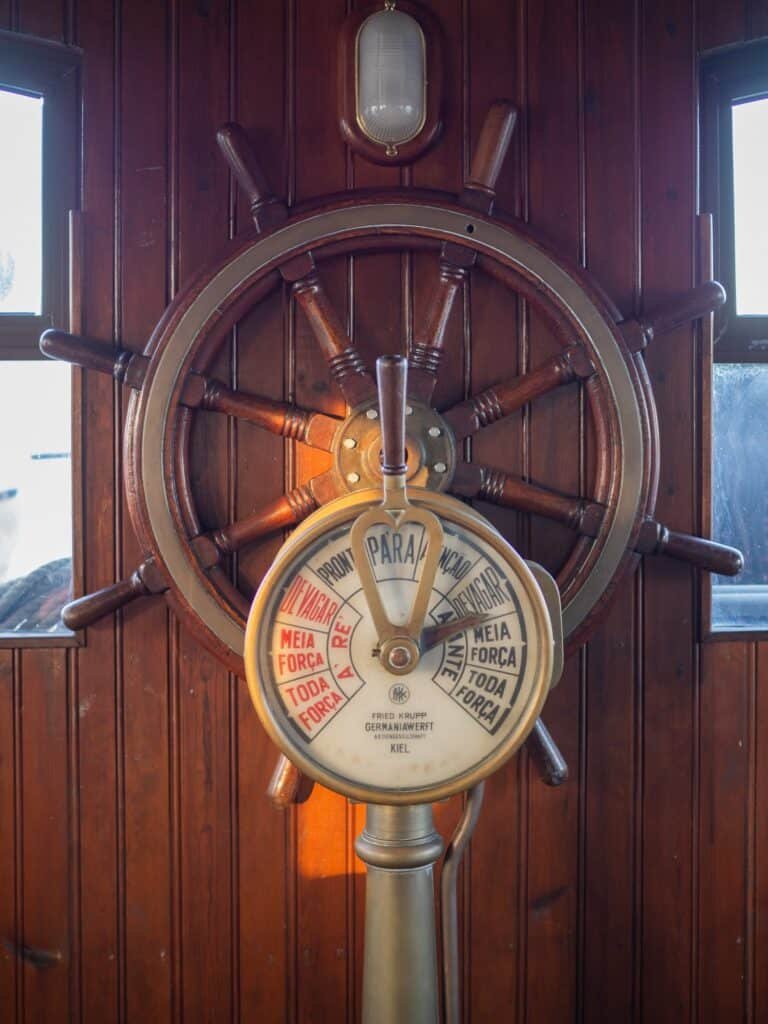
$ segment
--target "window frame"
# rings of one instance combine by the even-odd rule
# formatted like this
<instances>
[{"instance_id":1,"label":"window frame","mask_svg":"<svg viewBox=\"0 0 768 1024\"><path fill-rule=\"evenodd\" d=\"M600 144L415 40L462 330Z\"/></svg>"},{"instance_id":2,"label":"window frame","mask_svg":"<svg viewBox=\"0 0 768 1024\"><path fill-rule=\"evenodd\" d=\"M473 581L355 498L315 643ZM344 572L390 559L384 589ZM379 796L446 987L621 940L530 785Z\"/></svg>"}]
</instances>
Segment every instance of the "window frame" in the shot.
<instances>
[{"instance_id":1,"label":"window frame","mask_svg":"<svg viewBox=\"0 0 768 1024\"><path fill-rule=\"evenodd\" d=\"M702 208L714 213L714 276L724 285L727 297L724 306L716 313L714 361L719 362L768 362L768 315L737 315L735 305L735 265L734 182L732 151L732 103L768 96L768 42L764 40L712 52L702 58L701 149L701 186Z\"/></svg>"},{"instance_id":2,"label":"window frame","mask_svg":"<svg viewBox=\"0 0 768 1024\"><path fill-rule=\"evenodd\" d=\"M68 265L68 212L78 207L79 176L78 157L81 49L0 29L0 88L43 97L42 222L42 293L40 314L0 314L0 360L44 359L39 350L39 335L50 326L62 326L68 322L68 300L70 289Z\"/></svg>"},{"instance_id":3,"label":"window frame","mask_svg":"<svg viewBox=\"0 0 768 1024\"><path fill-rule=\"evenodd\" d=\"M3 361L46 360L39 348L39 334L53 325L79 334L81 327L83 252L83 218L80 209L81 184L80 141L82 136L81 91L82 50L76 47L0 29L0 88L43 96L43 165L42 169L43 267L41 314L0 314L0 368ZM72 584L75 597L83 592L84 570L82 543L83 502L82 485L82 371L75 367L72 371L72 433L71 437L72 487ZM84 645L83 630L66 634L0 633L0 648L65 648Z\"/></svg>"},{"instance_id":4,"label":"window frame","mask_svg":"<svg viewBox=\"0 0 768 1024\"><path fill-rule=\"evenodd\" d=\"M768 315L737 315L735 309L734 187L731 106L733 101L768 96L768 41L762 40L728 47L704 54L701 59L700 150L700 209L712 212L699 215L699 275L701 280L715 278L725 286L727 297L724 306L714 314L702 319L700 371L702 468L701 473L701 519L703 535L711 537L713 468L713 408L714 364L719 363L768 363ZM768 634L768 628L741 630L725 627L712 627L712 573L701 573L700 580L701 641L722 642L764 640Z\"/></svg>"}]
</instances>

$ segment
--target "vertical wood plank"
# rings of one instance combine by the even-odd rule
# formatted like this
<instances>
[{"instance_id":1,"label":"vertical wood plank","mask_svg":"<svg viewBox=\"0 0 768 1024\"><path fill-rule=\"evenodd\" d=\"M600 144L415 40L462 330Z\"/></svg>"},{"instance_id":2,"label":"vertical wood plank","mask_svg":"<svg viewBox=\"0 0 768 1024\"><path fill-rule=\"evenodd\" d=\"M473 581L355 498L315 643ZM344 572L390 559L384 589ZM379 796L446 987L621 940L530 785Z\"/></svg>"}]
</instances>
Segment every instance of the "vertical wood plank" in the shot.
<instances>
[{"instance_id":1,"label":"vertical wood plank","mask_svg":"<svg viewBox=\"0 0 768 1024\"><path fill-rule=\"evenodd\" d=\"M704 51L720 46L742 42L747 38L748 16L748 0L739 0L726 4L718 3L713 0L703 0L697 5L698 39L698 49Z\"/></svg>"},{"instance_id":2,"label":"vertical wood plank","mask_svg":"<svg viewBox=\"0 0 768 1024\"><path fill-rule=\"evenodd\" d=\"M752 701L753 669L748 643L715 643L702 646L700 717L701 766L699 780L700 799L698 883L700 896L699 933L699 1021L707 1022L747 1020L748 943L750 838L751 734L749 719Z\"/></svg>"},{"instance_id":3,"label":"vertical wood plank","mask_svg":"<svg viewBox=\"0 0 768 1024\"><path fill-rule=\"evenodd\" d=\"M463 31L462 4L456 0L441 0L431 6L432 13L439 19L445 42L445 128L439 145L430 151L414 165L411 175L413 185L422 188L437 188L450 192L459 192L464 176L464 141L465 91L463 87ZM444 338L444 352L433 401L435 408L444 408L464 397L465 388L466 339L464 335L464 296L457 296ZM422 320L433 289L436 276L436 260L433 254L414 254L411 265L413 325L419 324Z\"/></svg>"},{"instance_id":4,"label":"vertical wood plank","mask_svg":"<svg viewBox=\"0 0 768 1024\"><path fill-rule=\"evenodd\" d=\"M234 892L237 899L240 985L240 1018L245 1022L271 1013L275 1020L286 1018L286 995L291 962L286 942L291 911L288 904L289 874L295 869L289 838L289 814L275 810L266 799L266 791L278 754L259 723L244 680L237 680L236 736L237 740L237 821L239 878ZM280 290L253 310L237 329L237 365L239 386L270 397L283 398L284 365L274 354L283 351L284 299ZM283 443L246 423L237 423L237 461L236 518L245 516L261 503L282 493L284 480ZM243 552L237 561L241 589L253 592L283 540L279 535Z\"/></svg>"},{"instance_id":5,"label":"vertical wood plank","mask_svg":"<svg viewBox=\"0 0 768 1024\"><path fill-rule=\"evenodd\" d=\"M21 0L19 5L18 28L23 33L59 41L65 41L67 22L67 5L66 0Z\"/></svg>"},{"instance_id":6,"label":"vertical wood plank","mask_svg":"<svg viewBox=\"0 0 768 1024\"><path fill-rule=\"evenodd\" d=\"M519 755L487 782L482 817L472 842L469 916L468 978L464 1004L471 1020L484 1020L499 1015L506 1021L516 1021L521 992L519 983L526 950L520 944L525 905L521 900L521 830L523 826L520 783L525 779L525 755ZM521 105L517 84L520 71L516 59L520 44L518 28L519 4L503 9L493 2L467 4L469 19L467 45L469 101L467 115L469 153L476 142L489 105L498 98L514 99ZM470 388L472 395L497 382L511 378L520 372L518 325L519 309L516 294L476 271L472 277L469 293L471 333ZM476 435L472 442L472 459L520 475L523 467L523 413L519 412L497 425ZM519 151L522 126L521 118L497 185L497 207L512 213L520 208ZM517 513L482 503L480 508L516 547L521 540Z\"/></svg>"},{"instance_id":7,"label":"vertical wood plank","mask_svg":"<svg viewBox=\"0 0 768 1024\"><path fill-rule=\"evenodd\" d=\"M110 618L88 629L85 647L76 654L80 790L79 848L81 887L80 906L82 965L81 1013L85 1022L110 1022L118 1017L118 957L120 953L117 918L116 750L115 651L114 618ZM114 306L114 114L115 22L112 8L86 0L78 8L78 38L85 51L83 75L85 101L83 155L85 256L84 263L83 330L108 342L113 336ZM83 458L83 541L86 593L106 585L115 580L115 387L107 377L85 371L82 386Z\"/></svg>"},{"instance_id":8,"label":"vertical wood plank","mask_svg":"<svg viewBox=\"0 0 768 1024\"><path fill-rule=\"evenodd\" d=\"M747 38L751 40L758 39L768 36L768 3L764 0L747 0Z\"/></svg>"},{"instance_id":9,"label":"vertical wood plank","mask_svg":"<svg viewBox=\"0 0 768 1024\"><path fill-rule=\"evenodd\" d=\"M576 655L568 661L561 683L548 701L544 717L570 768L569 782L550 791L530 772L527 854L527 890L528 910L525 1020L569 1020L576 1013L579 857L581 662ZM579 128L580 72L580 28L578 3L543 3L527 5L527 85L528 213L531 224L546 233L562 254L579 260L581 254L581 142ZM579 389L564 388L535 402L530 413L530 442L527 468L533 480L572 494L580 490L581 443ZM529 555L554 570L573 544L573 535L549 523L532 522ZM530 314L528 365L535 369L557 346L550 326L533 310Z\"/></svg>"},{"instance_id":10,"label":"vertical wood plank","mask_svg":"<svg viewBox=\"0 0 768 1024\"><path fill-rule=\"evenodd\" d=\"M183 1021L230 1019L233 1005L232 887L230 681L228 674L185 628L179 630L176 722L179 846L177 864L181 948L177 950L181 990L174 995ZM180 5L176 8L178 39L176 78L178 109L173 145L178 173L176 255L181 288L190 275L209 262L228 237L228 174L215 140L215 131L230 115L230 13L227 4ZM212 415L196 417L192 437L193 487L202 521L208 526L225 522L230 516L229 431L224 418ZM230 351L224 346L212 372L230 380Z\"/></svg>"},{"instance_id":11,"label":"vertical wood plank","mask_svg":"<svg viewBox=\"0 0 768 1024\"><path fill-rule=\"evenodd\" d=\"M66 1022L69 1015L69 941L70 921L68 891L67 694L66 652L59 650L38 650L26 650L21 657L21 795L23 810L21 825L23 931L17 942L29 952L23 957L24 1021Z\"/></svg>"},{"instance_id":12,"label":"vertical wood plank","mask_svg":"<svg viewBox=\"0 0 768 1024\"><path fill-rule=\"evenodd\" d=\"M634 920L637 878L635 859L636 831L636 686L636 585L628 578L620 589L610 613L589 644L586 719L584 850L584 894L582 1008L585 1019L632 1020L634 987ZM639 264L637 225L638 187L636 132L637 74L637 30L635 5L613 5L604 0L587 0L584 6L585 55L584 117L585 121L585 234L587 267L621 309L629 313L633 311ZM594 450L590 447L590 469L594 463Z\"/></svg>"},{"instance_id":13,"label":"vertical wood plank","mask_svg":"<svg viewBox=\"0 0 768 1024\"><path fill-rule=\"evenodd\" d=\"M4 649L0 654L0 939L0 1006L9 1021L16 1019L17 1001L20 995L18 984L19 963L13 952L13 946L20 944L18 921L17 889L19 884L17 859L16 754L15 718L14 653Z\"/></svg>"},{"instance_id":14,"label":"vertical wood plank","mask_svg":"<svg viewBox=\"0 0 768 1024\"><path fill-rule=\"evenodd\" d=\"M349 891L345 877L352 857L346 801L317 785L309 801L297 808L297 927L295 952L297 967L297 1021L335 1022L348 1019L352 1011L348 962L351 952ZM297 201L325 192L342 190L347 184L347 156L336 123L335 53L338 31L347 9L341 0L331 0L322 6L297 2L294 51L295 115L293 145L295 153L295 196ZM294 309L294 393L299 404L338 414L345 410L301 310ZM342 322L347 324L349 285L346 259L323 263L323 282ZM326 466L325 458L298 448L295 463L296 481L300 482Z\"/></svg>"},{"instance_id":15,"label":"vertical wood plank","mask_svg":"<svg viewBox=\"0 0 768 1024\"><path fill-rule=\"evenodd\" d=\"M697 717L693 611L694 586L691 571L660 559L646 561L643 656L646 667L644 685L643 872L641 1018L659 1024L687 1019L695 1010L692 972L695 964L695 850ZM641 141L643 302L646 308L671 293L688 288L693 281L694 175L694 52L690 5L684 2L658 3L653 0L642 8L641 79L642 128ZM650 350L647 358L657 403L664 442L657 517L678 529L689 530L694 526L695 503L693 469L694 435L692 331L684 327Z\"/></svg>"},{"instance_id":16,"label":"vertical wood plank","mask_svg":"<svg viewBox=\"0 0 768 1024\"><path fill-rule=\"evenodd\" d=\"M169 801L168 616L164 599L151 599L127 607L121 618L122 741L123 767L124 975L123 1012L126 1019L168 1020L171 1010L171 965L172 961L170 812ZM120 259L119 332L122 346L141 352L167 302L168 119L167 114L167 5L144 2L125 5L121 11L120 106ZM137 544L125 509L121 559L124 576L147 555ZM121 394L121 407L124 413L128 395ZM155 111L151 119L146 118L146 109Z\"/></svg>"},{"instance_id":17,"label":"vertical wood plank","mask_svg":"<svg viewBox=\"0 0 768 1024\"><path fill-rule=\"evenodd\" d=\"M289 1020L289 993L295 986L292 955L287 942L293 937L290 875L295 870L290 829L291 814L274 810L266 800L266 791L278 754L260 726L243 679L237 682L237 797L238 875L236 886L239 958L239 1020ZM275 2L255 9L240 6L234 36L236 113L251 137L269 184L278 196L288 195L286 124L288 15L284 4ZM286 398L285 296L279 289L238 325L236 340L236 365L238 386L274 398ZM236 517L243 516L261 503L282 493L285 484L285 442L245 423L237 423ZM279 535L245 550L238 558L239 585L247 590L256 587L283 540ZM239 230L253 230L247 204L238 196L237 209Z\"/></svg>"},{"instance_id":18,"label":"vertical wood plank","mask_svg":"<svg viewBox=\"0 0 768 1024\"><path fill-rule=\"evenodd\" d=\"M755 697L754 706L754 730L755 746L752 769L754 774L752 812L753 816L754 870L754 890L748 909L753 929L752 940L753 956L749 964L750 985L748 1010L751 1021L760 1022L768 1016L768 816L763 811L768 794L768 644L761 642L754 645L755 670L753 684Z\"/></svg>"}]
</instances>

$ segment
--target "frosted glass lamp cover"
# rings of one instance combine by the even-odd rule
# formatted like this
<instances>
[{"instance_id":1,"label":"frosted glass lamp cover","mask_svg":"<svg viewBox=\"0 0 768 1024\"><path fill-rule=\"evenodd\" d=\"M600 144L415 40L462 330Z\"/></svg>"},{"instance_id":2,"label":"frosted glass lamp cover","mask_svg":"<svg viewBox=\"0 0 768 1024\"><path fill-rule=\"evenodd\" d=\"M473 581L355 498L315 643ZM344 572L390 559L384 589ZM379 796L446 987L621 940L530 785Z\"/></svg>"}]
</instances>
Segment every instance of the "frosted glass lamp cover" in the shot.
<instances>
[{"instance_id":1,"label":"frosted glass lamp cover","mask_svg":"<svg viewBox=\"0 0 768 1024\"><path fill-rule=\"evenodd\" d=\"M424 126L426 111L426 51L424 34L418 22L408 14L393 8L384 8L367 17L359 29L356 48L357 82L357 121L364 134L372 141L394 149L414 138Z\"/></svg>"},{"instance_id":2,"label":"frosted glass lamp cover","mask_svg":"<svg viewBox=\"0 0 768 1024\"><path fill-rule=\"evenodd\" d=\"M341 27L338 52L339 126L344 141L359 155L370 161L386 165L400 165L413 162L437 142L442 130L443 86L443 34L439 21L416 0L379 0L372 5L351 11Z\"/></svg>"}]
</instances>

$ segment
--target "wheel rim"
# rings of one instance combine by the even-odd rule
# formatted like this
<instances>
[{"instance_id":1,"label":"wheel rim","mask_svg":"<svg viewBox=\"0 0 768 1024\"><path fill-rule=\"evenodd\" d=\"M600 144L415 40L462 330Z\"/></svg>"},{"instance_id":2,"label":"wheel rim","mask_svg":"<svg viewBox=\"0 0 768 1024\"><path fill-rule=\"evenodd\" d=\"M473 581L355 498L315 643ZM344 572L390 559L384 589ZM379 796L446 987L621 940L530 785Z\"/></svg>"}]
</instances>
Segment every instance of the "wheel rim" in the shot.
<instances>
[{"instance_id":1,"label":"wheel rim","mask_svg":"<svg viewBox=\"0 0 768 1024\"><path fill-rule=\"evenodd\" d=\"M615 328L611 312L577 272L566 269L541 244L523 232L448 203L360 202L299 216L269 234L258 237L208 275L202 286L179 296L146 349L152 357L143 388L132 403L128 445L137 499L137 528L156 553L169 579L175 604L202 624L212 642L232 665L239 664L243 641L242 615L227 608L186 542L190 518L182 514L171 470L177 454L176 404L183 379L204 339L234 315L247 294L275 267L299 253L338 245L340 238L350 248L372 236L406 234L467 245L505 272L528 282L528 294L561 317L589 348L607 401L610 441L621 456L613 459L607 485L609 511L578 582L564 592L564 621L566 636L579 637L592 611L620 574L648 501L646 419L642 382Z\"/></svg>"}]
</instances>

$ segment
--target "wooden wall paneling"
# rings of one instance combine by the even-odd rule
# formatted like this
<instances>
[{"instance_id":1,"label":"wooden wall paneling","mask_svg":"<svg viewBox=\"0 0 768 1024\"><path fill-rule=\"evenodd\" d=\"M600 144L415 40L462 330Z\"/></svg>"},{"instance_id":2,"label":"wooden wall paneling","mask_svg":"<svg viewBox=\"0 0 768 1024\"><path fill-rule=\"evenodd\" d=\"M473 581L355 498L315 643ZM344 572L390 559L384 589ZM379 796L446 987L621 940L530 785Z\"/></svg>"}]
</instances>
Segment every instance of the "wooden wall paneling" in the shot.
<instances>
[{"instance_id":1,"label":"wooden wall paneling","mask_svg":"<svg viewBox=\"0 0 768 1024\"><path fill-rule=\"evenodd\" d=\"M122 948L117 916L118 896L116 810L116 642L113 616L86 630L85 646L77 652L74 685L78 709L77 734L79 779L70 780L79 790L79 813L72 855L79 856L81 964L73 964L73 985L81 979L80 1005L83 1021L104 1024L118 1018L118 966ZM87 0L79 5L78 42L84 49L83 192L84 266L83 331L109 342L114 331L114 184L115 20L111 7ZM90 371L82 374L83 484L83 548L85 555L85 589L87 593L114 582L117 573L115 502L116 479L115 384L108 378Z\"/></svg>"},{"instance_id":2,"label":"wooden wall paneling","mask_svg":"<svg viewBox=\"0 0 768 1024\"><path fill-rule=\"evenodd\" d=\"M295 1020L333 1021L350 1020L354 1003L350 991L352 977L348 963L352 952L349 928L351 894L346 877L352 866L352 838L346 800L317 785L310 799L297 809L297 930L294 955L297 961L298 995ZM296 3L292 74L294 83L294 104L289 143L296 155L293 172L296 202L347 187L347 156L336 122L336 48L338 31L346 12L346 5L339 0L322 4ZM332 382L303 312L293 303L293 387L297 403L325 412L343 415L344 407L338 390ZM349 323L349 278L346 258L322 262L322 281L343 324ZM326 467L328 458L297 445L295 464L296 483Z\"/></svg>"},{"instance_id":3,"label":"wooden wall paneling","mask_svg":"<svg viewBox=\"0 0 768 1024\"><path fill-rule=\"evenodd\" d=\"M441 0L431 5L430 10L439 22L443 33L445 86L444 93L444 129L439 144L413 165L410 177L413 185L419 188L435 188L456 193L462 188L465 160L464 143L465 107L463 21L463 8L459 0ZM433 401L434 406L440 410L463 398L468 382L465 378L464 304L458 295L445 333L443 357ZM433 253L414 254L411 266L412 321L414 328L421 322L435 284L437 261Z\"/></svg>"},{"instance_id":4,"label":"wooden wall paneling","mask_svg":"<svg viewBox=\"0 0 768 1024\"><path fill-rule=\"evenodd\" d=\"M470 848L468 934L471 943L465 958L468 973L464 994L465 1010L473 1020L488 1020L498 1015L507 1022L519 1021L520 979L526 955L520 943L526 910L521 894L523 809L521 805L521 779L525 779L525 755L518 755L487 783L483 812ZM519 57L518 4L503 10L491 2L469 4L466 41L469 91L467 115L468 147L471 153L489 105L500 97L520 101L517 85L520 76ZM520 372L517 328L520 311L516 295L496 281L475 270L468 290L471 331L470 392L474 394L495 383L514 377ZM472 460L521 474L523 466L523 412L476 435L472 441ZM497 207L510 214L520 209L519 153L521 124L519 120L512 144L497 185ZM515 546L521 544L518 516L515 512L483 503L480 508Z\"/></svg>"},{"instance_id":5,"label":"wooden wall paneling","mask_svg":"<svg viewBox=\"0 0 768 1024\"><path fill-rule=\"evenodd\" d=\"M24 650L20 660L19 683L21 689L20 778L20 797L22 805L20 852L23 864L21 882L22 934L18 938L17 954L23 959L23 1021L66 1022L69 1018L70 974L69 839L67 769L68 760L67 695L67 660L65 651L53 649Z\"/></svg>"},{"instance_id":6,"label":"wooden wall paneling","mask_svg":"<svg viewBox=\"0 0 768 1024\"><path fill-rule=\"evenodd\" d=\"M702 0L697 6L698 48L702 51L725 45L743 42L747 38L748 10L749 4L748 0L736 0L730 3L718 3L713 0Z\"/></svg>"},{"instance_id":7,"label":"wooden wall paneling","mask_svg":"<svg viewBox=\"0 0 768 1024\"><path fill-rule=\"evenodd\" d=\"M465 79L464 44L465 5L461 0L431 0L428 6L430 12L438 21L443 34L443 58L444 86L443 131L439 143L412 166L412 181L415 186L426 188L434 188L458 192L462 186L464 174L462 146L464 140L465 94L468 83Z\"/></svg>"},{"instance_id":8,"label":"wooden wall paneling","mask_svg":"<svg viewBox=\"0 0 768 1024\"><path fill-rule=\"evenodd\" d=\"M296 868L292 813L274 810L265 795L278 753L258 721L245 680L236 681L236 799L237 873L232 890L239 955L239 1007L235 1007L237 1020L290 1020L290 1009L295 994L293 874ZM285 4L276 2L256 8L240 6L233 29L234 65L234 112L252 139L270 185L278 196L288 193L286 126L287 94L287 20ZM238 388L281 400L287 396L286 297L280 289L256 307L237 325L235 359ZM235 426L236 450L235 518L243 517L263 502L282 494L286 478L284 450L289 443L241 421ZM255 587L283 541L279 534L240 553L237 564L241 585ZM254 231L247 203L236 193L237 228L241 231Z\"/></svg>"},{"instance_id":9,"label":"wooden wall paneling","mask_svg":"<svg viewBox=\"0 0 768 1024\"><path fill-rule=\"evenodd\" d=\"M68 41L66 37L70 16L70 0L24 0L20 0L17 25L19 30L24 33L63 42Z\"/></svg>"},{"instance_id":10,"label":"wooden wall paneling","mask_svg":"<svg viewBox=\"0 0 768 1024\"><path fill-rule=\"evenodd\" d=\"M752 955L748 964L748 1020L756 1022L764 1020L768 1015L768 816L764 812L768 795L768 644L761 642L754 645L754 664L753 739L752 764L753 780L750 813L752 830L753 888L747 907L748 921L752 930Z\"/></svg>"},{"instance_id":11,"label":"wooden wall paneling","mask_svg":"<svg viewBox=\"0 0 768 1024\"><path fill-rule=\"evenodd\" d=\"M17 775L17 746L16 737L18 713L14 662L18 656L10 648L0 652L0 820L3 824L0 828L0 1004L9 1020L18 1020L19 976L21 962L14 952L14 948L20 944L19 909L17 895L20 884L21 865L17 859L18 840Z\"/></svg>"},{"instance_id":12,"label":"wooden wall paneling","mask_svg":"<svg viewBox=\"0 0 768 1024\"><path fill-rule=\"evenodd\" d=\"M127 1020L143 1018L160 1021L169 1019L172 1001L171 843L169 745L168 611L164 598L138 600L122 612L120 638L122 819L120 823L122 889L121 910L124 935L122 1012ZM120 20L119 115L119 335L123 347L141 352L168 301L168 135L167 96L168 70L167 7L163 4L141 2L123 6ZM145 558L146 552L139 546L124 507L121 557L123 577ZM120 392L123 415L127 406L128 390Z\"/></svg>"},{"instance_id":13,"label":"wooden wall paneling","mask_svg":"<svg viewBox=\"0 0 768 1024\"><path fill-rule=\"evenodd\" d=\"M768 36L768 2L765 0L748 0L747 7L747 33L748 39L759 39Z\"/></svg>"},{"instance_id":14,"label":"wooden wall paneling","mask_svg":"<svg viewBox=\"0 0 768 1024\"><path fill-rule=\"evenodd\" d=\"M637 577L623 583L607 618L590 643L587 656L586 721L583 845L584 871L582 1010L585 1020L632 1020L636 947L634 931L638 878L635 854L636 838L637 733L636 608ZM637 169L637 25L634 4L617 5L603 0L589 0L584 6L585 242L587 267L627 316L634 312L639 262L637 225L639 177ZM594 440L588 413L588 481L595 459Z\"/></svg>"},{"instance_id":15,"label":"wooden wall paneling","mask_svg":"<svg viewBox=\"0 0 768 1024\"><path fill-rule=\"evenodd\" d=\"M544 717L570 768L569 781L555 790L544 787L533 772L529 773L527 843L527 959L525 1019L530 1021L567 1020L576 1013L579 864L581 663L579 655L569 658L561 682L548 701ZM545 3L528 6L526 26L527 96L527 203L530 223L550 237L559 252L573 259L581 255L580 23L577 3ZM577 388L564 388L535 402L530 413L530 439L527 468L533 480L570 493L580 492L580 402ZM554 569L573 544L573 534L543 521L533 521L529 556ZM530 317L527 365L535 369L553 350L553 336L547 323L532 309Z\"/></svg>"},{"instance_id":16,"label":"wooden wall paneling","mask_svg":"<svg viewBox=\"0 0 768 1024\"><path fill-rule=\"evenodd\" d=\"M660 559L646 562L644 610L644 716L642 968L641 991L642 1019L659 1024L687 1019L693 1010L696 912L694 901L696 852L698 711L696 697L692 571ZM690 5L684 2L660 3L653 0L642 7L641 80L642 127L641 142L643 307L690 286L693 280L694 182L694 47ZM658 407L663 447L657 516L675 528L691 530L695 524L693 402L693 330L683 327L649 349L647 360Z\"/></svg>"},{"instance_id":17,"label":"wooden wall paneling","mask_svg":"<svg viewBox=\"0 0 768 1024\"><path fill-rule=\"evenodd\" d=\"M753 645L746 643L711 643L702 645L700 713L700 746L701 750L698 883L700 907L697 928L699 940L699 1021L715 1023L748 1019L748 995L746 989L750 972L751 932L749 921L751 889L751 814L755 812L749 797L752 786L752 732L750 720L754 682Z\"/></svg>"},{"instance_id":18,"label":"wooden wall paneling","mask_svg":"<svg viewBox=\"0 0 768 1024\"><path fill-rule=\"evenodd\" d=\"M178 779L180 845L178 865L180 895L180 990L175 993L184 1020L229 1019L233 1009L233 993L232 860L237 838L231 834L231 746L233 742L229 674L183 627L178 634L178 748L176 752ZM178 43L177 64L173 70L177 101L176 134L172 139L178 167L177 224L179 284L182 288L189 276L207 264L229 235L229 175L216 143L215 132L230 115L230 13L226 4L181 5L173 9ZM202 521L207 525L221 524L231 518L230 433L226 418L213 413L196 415L191 439L193 487ZM231 350L224 344L211 372L228 382L231 378Z\"/></svg>"}]
</instances>

